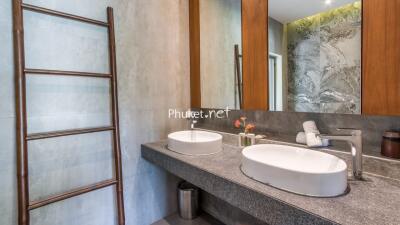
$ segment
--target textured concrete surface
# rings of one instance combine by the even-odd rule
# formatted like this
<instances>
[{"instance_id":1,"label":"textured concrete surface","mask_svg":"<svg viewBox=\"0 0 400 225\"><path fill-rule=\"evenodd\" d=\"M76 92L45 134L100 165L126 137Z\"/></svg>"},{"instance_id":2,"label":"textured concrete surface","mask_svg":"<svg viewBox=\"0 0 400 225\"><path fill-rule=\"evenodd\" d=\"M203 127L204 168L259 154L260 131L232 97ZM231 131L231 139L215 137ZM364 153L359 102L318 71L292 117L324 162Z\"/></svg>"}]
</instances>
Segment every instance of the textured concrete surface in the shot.
<instances>
[{"instance_id":1,"label":"textured concrete surface","mask_svg":"<svg viewBox=\"0 0 400 225\"><path fill-rule=\"evenodd\" d=\"M178 179L140 158L140 144L164 138L170 131L179 130L186 126L185 122L168 119L168 108L189 108L189 86L188 5L186 0L134 0L24 0L27 3L105 21L107 6L113 6L115 15L122 156L124 181L124 194L126 218L126 225L148 225L176 211L176 197L175 192ZM38 199L83 185L109 178L113 176L110 136L108 132L36 141L29 144L29 175L31 200ZM105 80L80 78L54 78L40 76L27 79L28 93L29 132L106 125L110 123L108 92L110 87ZM41 68L108 72L107 45L107 29L29 12L25 13L27 66ZM14 90L11 0L1 2L0 13L0 130L0 225L17 225L17 213L16 176ZM31 225L65 224L94 225L115 225L115 202L113 188L107 188L32 211L31 216Z\"/></svg>"},{"instance_id":2,"label":"textured concrete surface","mask_svg":"<svg viewBox=\"0 0 400 225\"><path fill-rule=\"evenodd\" d=\"M286 55L286 50L283 48L284 44L284 25L278 21L270 17L269 16L268 22L269 42L269 52L270 52L284 56L285 53Z\"/></svg>"},{"instance_id":3,"label":"textured concrete surface","mask_svg":"<svg viewBox=\"0 0 400 225\"><path fill-rule=\"evenodd\" d=\"M11 1L2 1L0 9L0 30L2 31L0 35L0 93L0 175L1 179L0 184L0 224L11 225L16 224L16 214L17 210L16 201L16 187L15 152L15 137L14 102L14 88L12 50L13 52L12 39L12 26L11 22L12 18L11 5Z\"/></svg>"},{"instance_id":4,"label":"textured concrete surface","mask_svg":"<svg viewBox=\"0 0 400 225\"><path fill-rule=\"evenodd\" d=\"M152 224L150 225L224 225L224 224L207 214L203 213L196 218L192 220L185 220L181 218L180 218L178 214L173 214L167 217Z\"/></svg>"},{"instance_id":5,"label":"textured concrete surface","mask_svg":"<svg viewBox=\"0 0 400 225\"><path fill-rule=\"evenodd\" d=\"M235 109L235 75L234 52L234 45L238 43L241 52L242 39L241 12L241 0L200 0L200 49L201 95L202 102L201 103L202 107L223 108L230 107Z\"/></svg>"},{"instance_id":6,"label":"textured concrete surface","mask_svg":"<svg viewBox=\"0 0 400 225\"><path fill-rule=\"evenodd\" d=\"M200 196L201 197L200 206L202 210L213 216L221 221L227 225L268 225L268 224L252 216L245 212L214 196L202 190Z\"/></svg>"},{"instance_id":7,"label":"textured concrete surface","mask_svg":"<svg viewBox=\"0 0 400 225\"><path fill-rule=\"evenodd\" d=\"M165 141L142 145L142 156L148 160L219 198L253 216L269 224L295 225L306 224L350 224L354 225L377 224L400 224L400 219L396 216L397 210L400 206L399 198L400 194L400 181L371 175L365 175L365 181L357 181L349 179L350 192L346 195L334 198L316 198L303 196L280 190L253 180L244 175L240 170L241 158L241 148L225 145L223 151L215 155L197 157L178 154L168 150Z\"/></svg>"}]
</instances>

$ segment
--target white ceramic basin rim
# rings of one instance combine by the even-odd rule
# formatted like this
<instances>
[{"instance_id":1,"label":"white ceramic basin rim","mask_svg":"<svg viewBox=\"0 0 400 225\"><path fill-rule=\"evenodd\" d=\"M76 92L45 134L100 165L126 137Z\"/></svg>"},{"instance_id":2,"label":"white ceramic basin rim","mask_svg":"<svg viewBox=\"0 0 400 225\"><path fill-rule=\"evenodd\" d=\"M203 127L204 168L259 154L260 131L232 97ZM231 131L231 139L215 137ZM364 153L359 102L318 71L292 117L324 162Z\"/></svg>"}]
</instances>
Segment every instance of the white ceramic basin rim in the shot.
<instances>
[{"instance_id":1,"label":"white ceramic basin rim","mask_svg":"<svg viewBox=\"0 0 400 225\"><path fill-rule=\"evenodd\" d=\"M347 166L345 162L337 157L329 154L304 148L283 145L266 144L262 145L256 145L245 148L242 152L242 164L241 168L244 174L258 181L268 184L277 188L303 195L321 197L332 197L341 195L345 193L347 189Z\"/></svg>"},{"instance_id":2,"label":"white ceramic basin rim","mask_svg":"<svg viewBox=\"0 0 400 225\"><path fill-rule=\"evenodd\" d=\"M168 135L168 148L171 150L181 154L190 155L206 155L218 153L222 150L222 135L215 133L205 131L193 130L188 130L186 131L181 131L172 133Z\"/></svg>"}]
</instances>

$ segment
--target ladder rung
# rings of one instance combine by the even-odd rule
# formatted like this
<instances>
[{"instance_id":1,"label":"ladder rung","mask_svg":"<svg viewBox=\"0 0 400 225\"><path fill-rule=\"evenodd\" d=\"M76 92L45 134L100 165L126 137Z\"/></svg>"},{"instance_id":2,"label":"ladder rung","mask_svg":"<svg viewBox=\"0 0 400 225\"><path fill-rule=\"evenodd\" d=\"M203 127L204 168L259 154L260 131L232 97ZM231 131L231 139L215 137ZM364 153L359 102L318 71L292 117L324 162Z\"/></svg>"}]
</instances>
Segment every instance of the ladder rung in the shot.
<instances>
[{"instance_id":1,"label":"ladder rung","mask_svg":"<svg viewBox=\"0 0 400 225\"><path fill-rule=\"evenodd\" d=\"M44 206L70 198L78 196L89 192L107 187L116 184L118 181L114 179L110 179L110 180L103 181L98 183L79 188L62 194L55 195L43 200L35 201L30 203L28 208L29 210L33 210Z\"/></svg>"},{"instance_id":2,"label":"ladder rung","mask_svg":"<svg viewBox=\"0 0 400 225\"><path fill-rule=\"evenodd\" d=\"M110 25L109 24L105 22L92 19L79 16L62 12L57 11L36 6L28 4L22 3L22 8L28 10L36 12L60 17L74 20L78 21L92 24L102 26L108 27Z\"/></svg>"},{"instance_id":3,"label":"ladder rung","mask_svg":"<svg viewBox=\"0 0 400 225\"><path fill-rule=\"evenodd\" d=\"M28 135L27 135L26 139L27 141L43 139L59 137L66 136L83 134L99 132L114 130L115 129L113 126L109 126L107 127L90 128L82 129L78 129L59 131L50 132L36 133Z\"/></svg>"},{"instance_id":4,"label":"ladder rung","mask_svg":"<svg viewBox=\"0 0 400 225\"><path fill-rule=\"evenodd\" d=\"M97 73L80 72L72 71L64 71L54 70L34 69L24 69L24 73L26 74L39 75L50 75L69 76L81 76L90 77L107 78L111 78L112 76L111 74Z\"/></svg>"}]
</instances>

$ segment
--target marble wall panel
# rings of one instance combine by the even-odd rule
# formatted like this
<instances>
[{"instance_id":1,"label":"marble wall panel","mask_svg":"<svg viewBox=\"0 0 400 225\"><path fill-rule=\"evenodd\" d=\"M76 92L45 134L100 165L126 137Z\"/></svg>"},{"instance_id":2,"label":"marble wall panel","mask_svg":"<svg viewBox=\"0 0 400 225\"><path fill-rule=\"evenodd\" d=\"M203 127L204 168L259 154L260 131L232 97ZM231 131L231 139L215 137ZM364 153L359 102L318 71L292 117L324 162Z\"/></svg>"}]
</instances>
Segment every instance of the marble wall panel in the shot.
<instances>
[{"instance_id":1,"label":"marble wall panel","mask_svg":"<svg viewBox=\"0 0 400 225\"><path fill-rule=\"evenodd\" d=\"M292 22L287 25L288 43L288 80L289 100L288 107L290 111L307 112L321 112L355 114L360 113L361 95L361 3L357 2L342 7L296 21Z\"/></svg>"}]
</instances>

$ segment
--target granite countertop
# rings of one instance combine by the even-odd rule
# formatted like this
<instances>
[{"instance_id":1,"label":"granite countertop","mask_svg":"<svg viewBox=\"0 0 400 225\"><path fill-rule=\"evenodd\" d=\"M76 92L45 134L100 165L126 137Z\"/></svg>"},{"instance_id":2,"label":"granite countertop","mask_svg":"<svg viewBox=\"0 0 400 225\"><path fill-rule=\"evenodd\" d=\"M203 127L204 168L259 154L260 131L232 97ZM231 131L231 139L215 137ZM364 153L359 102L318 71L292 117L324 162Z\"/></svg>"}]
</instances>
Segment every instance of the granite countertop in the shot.
<instances>
[{"instance_id":1,"label":"granite countertop","mask_svg":"<svg viewBox=\"0 0 400 225\"><path fill-rule=\"evenodd\" d=\"M400 181L371 174L365 174L365 181L348 180L351 190L347 195L333 198L319 198L302 196L277 189L249 178L242 173L239 167L241 163L241 149L232 145L224 144L222 151L214 155L202 156L191 156L179 154L171 151L166 148L167 141L158 142L142 145L142 155L145 159L194 184L206 191L224 200L232 205L269 224L297 225L302 224L341 224L364 225L393 225L400 224L399 210L400 206Z\"/></svg>"},{"instance_id":2,"label":"granite countertop","mask_svg":"<svg viewBox=\"0 0 400 225\"><path fill-rule=\"evenodd\" d=\"M205 213L203 213L196 218L192 220L187 220L180 218L178 214L177 213L168 216L165 218L150 225L224 225L223 223L217 220L211 216Z\"/></svg>"}]
</instances>

